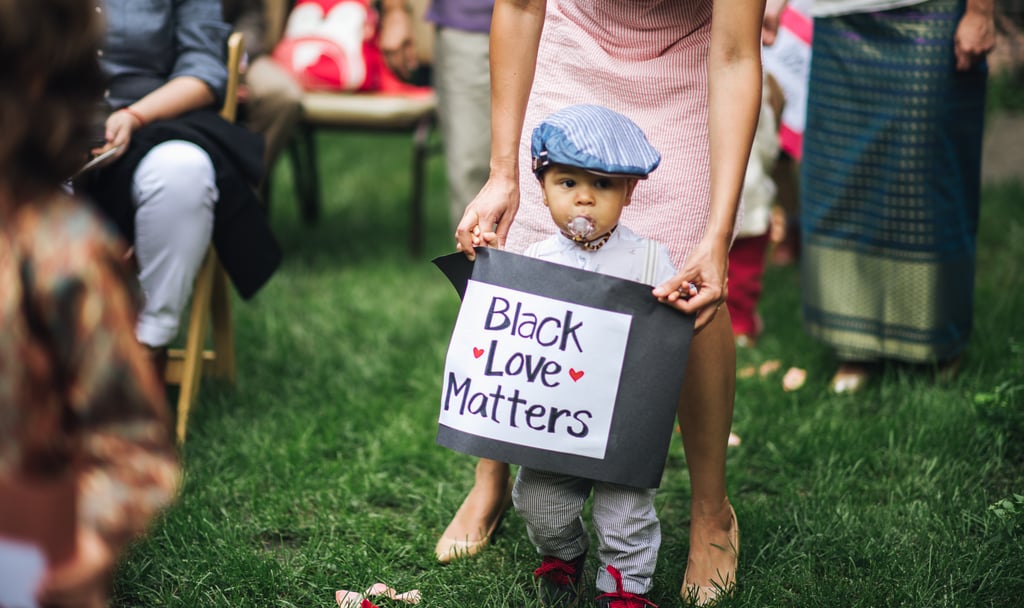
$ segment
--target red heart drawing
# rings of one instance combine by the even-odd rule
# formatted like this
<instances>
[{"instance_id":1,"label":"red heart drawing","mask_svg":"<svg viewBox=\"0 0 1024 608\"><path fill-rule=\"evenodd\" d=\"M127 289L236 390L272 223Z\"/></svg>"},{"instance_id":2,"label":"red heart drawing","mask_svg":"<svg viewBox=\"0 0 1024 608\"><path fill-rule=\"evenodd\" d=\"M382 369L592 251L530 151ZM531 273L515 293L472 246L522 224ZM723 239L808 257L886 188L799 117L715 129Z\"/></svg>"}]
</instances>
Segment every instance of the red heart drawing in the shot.
<instances>
[{"instance_id":1,"label":"red heart drawing","mask_svg":"<svg viewBox=\"0 0 1024 608\"><path fill-rule=\"evenodd\" d=\"M485 350L474 347L473 349L473 353L475 358L479 358L481 356L485 353Z\"/></svg>"},{"instance_id":2,"label":"red heart drawing","mask_svg":"<svg viewBox=\"0 0 1024 608\"><path fill-rule=\"evenodd\" d=\"M584 376L584 370L576 370L570 367L569 374L571 378L572 378L574 382L578 381L580 378Z\"/></svg>"}]
</instances>

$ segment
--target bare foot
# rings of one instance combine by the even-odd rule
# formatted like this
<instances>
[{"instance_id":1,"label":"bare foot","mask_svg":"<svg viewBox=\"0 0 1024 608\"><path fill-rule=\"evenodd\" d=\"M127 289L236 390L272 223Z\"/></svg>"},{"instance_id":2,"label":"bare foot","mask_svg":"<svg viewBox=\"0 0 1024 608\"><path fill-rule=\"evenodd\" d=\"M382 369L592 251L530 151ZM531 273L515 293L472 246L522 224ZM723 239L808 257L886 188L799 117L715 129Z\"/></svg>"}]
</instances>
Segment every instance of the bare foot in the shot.
<instances>
[{"instance_id":1,"label":"bare foot","mask_svg":"<svg viewBox=\"0 0 1024 608\"><path fill-rule=\"evenodd\" d=\"M736 583L739 547L739 529L734 512L727 498L718 508L699 514L695 508L691 521L690 534L690 551L681 594L684 599L699 606L711 605L720 595L730 595Z\"/></svg>"},{"instance_id":2,"label":"bare foot","mask_svg":"<svg viewBox=\"0 0 1024 608\"><path fill-rule=\"evenodd\" d=\"M854 393L859 391L866 387L870 380L874 372L874 368L868 363L855 362L843 362L830 382L830 390L835 393Z\"/></svg>"}]
</instances>

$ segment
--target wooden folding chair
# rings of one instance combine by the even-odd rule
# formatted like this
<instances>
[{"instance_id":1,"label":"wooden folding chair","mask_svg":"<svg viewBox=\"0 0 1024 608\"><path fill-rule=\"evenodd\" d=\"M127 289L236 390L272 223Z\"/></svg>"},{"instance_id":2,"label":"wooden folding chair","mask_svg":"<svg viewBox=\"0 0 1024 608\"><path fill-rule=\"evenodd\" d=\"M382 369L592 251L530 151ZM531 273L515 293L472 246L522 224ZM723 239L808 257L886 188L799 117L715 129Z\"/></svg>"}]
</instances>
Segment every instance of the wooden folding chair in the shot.
<instances>
[{"instance_id":1,"label":"wooden folding chair","mask_svg":"<svg viewBox=\"0 0 1024 608\"><path fill-rule=\"evenodd\" d=\"M235 353L229 279L218 259L214 248L211 243L194 283L185 349L169 349L165 383L180 385L177 407L176 436L180 445L185 440L190 409L197 395L202 375L206 372L234 384L236 379ZM243 52L243 34L235 31L228 39L228 79L225 99L220 115L231 123L236 119L241 60ZM212 324L213 333L213 350L205 348L207 329Z\"/></svg>"}]
</instances>

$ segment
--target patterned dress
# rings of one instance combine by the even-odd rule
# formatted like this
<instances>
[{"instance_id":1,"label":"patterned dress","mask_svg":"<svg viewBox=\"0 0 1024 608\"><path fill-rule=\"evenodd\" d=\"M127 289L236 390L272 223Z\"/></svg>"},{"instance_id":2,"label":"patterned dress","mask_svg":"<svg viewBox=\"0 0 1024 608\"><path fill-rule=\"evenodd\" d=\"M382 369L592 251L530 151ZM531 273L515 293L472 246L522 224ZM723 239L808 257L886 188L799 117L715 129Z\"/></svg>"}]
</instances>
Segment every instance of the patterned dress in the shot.
<instances>
[{"instance_id":1,"label":"patterned dress","mask_svg":"<svg viewBox=\"0 0 1024 608\"><path fill-rule=\"evenodd\" d=\"M506 245L514 253L556 231L543 201L541 189L531 170L530 137L535 126L548 115L568 105L586 103L602 105L626 115L640 127L663 157L659 167L636 187L631 204L624 209L621 221L640 235L663 243L669 250L674 265L679 268L704 233L709 214L710 196L707 95L707 57L710 45L712 4L710 0L640 0L627 2L576 0L549 0L535 74L520 145L520 181L521 203Z\"/></svg>"},{"instance_id":2,"label":"patterned dress","mask_svg":"<svg viewBox=\"0 0 1024 608\"><path fill-rule=\"evenodd\" d=\"M971 332L986 70L984 61L965 72L956 71L952 39L964 7L964 0L930 0L910 7L815 19L801 183L803 315L806 330L833 348L841 359L851 361L889 359L920 363L949 360L961 353Z\"/></svg>"},{"instance_id":3,"label":"patterned dress","mask_svg":"<svg viewBox=\"0 0 1024 608\"><path fill-rule=\"evenodd\" d=\"M48 480L72 477L77 480L77 511L79 524L97 530L115 550L142 531L155 514L172 500L178 487L179 469L163 392L146 353L133 335L138 304L128 281L129 274L120 258L126 247L90 211L71 200L62 198L45 205L25 205L0 226L0 361L0 486L15 479Z\"/></svg>"}]
</instances>

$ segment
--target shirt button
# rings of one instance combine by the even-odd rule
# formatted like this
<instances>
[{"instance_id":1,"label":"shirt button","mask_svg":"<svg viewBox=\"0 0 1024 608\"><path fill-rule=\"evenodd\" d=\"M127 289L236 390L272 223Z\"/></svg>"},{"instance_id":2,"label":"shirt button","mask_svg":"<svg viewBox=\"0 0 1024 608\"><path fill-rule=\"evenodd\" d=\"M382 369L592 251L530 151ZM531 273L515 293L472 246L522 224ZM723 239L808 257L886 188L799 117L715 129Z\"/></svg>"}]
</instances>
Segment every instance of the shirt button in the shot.
<instances>
[{"instance_id":1,"label":"shirt button","mask_svg":"<svg viewBox=\"0 0 1024 608\"><path fill-rule=\"evenodd\" d=\"M96 6L95 9L96 12L101 14L102 13L102 9L100 6Z\"/></svg>"},{"instance_id":2,"label":"shirt button","mask_svg":"<svg viewBox=\"0 0 1024 608\"><path fill-rule=\"evenodd\" d=\"M97 55L98 57L102 57L103 55L103 51L101 50L97 50Z\"/></svg>"},{"instance_id":3,"label":"shirt button","mask_svg":"<svg viewBox=\"0 0 1024 608\"><path fill-rule=\"evenodd\" d=\"M109 98L110 94L109 88L104 91L104 98Z\"/></svg>"}]
</instances>

